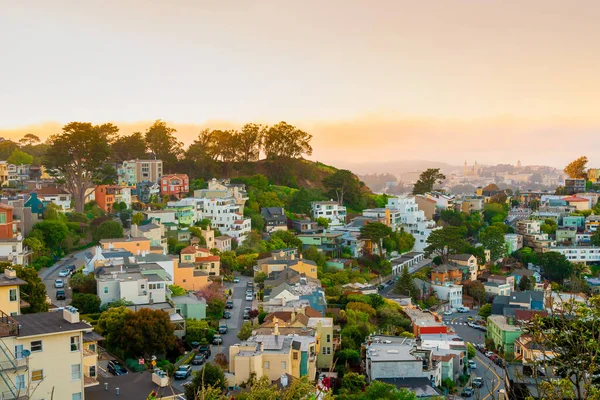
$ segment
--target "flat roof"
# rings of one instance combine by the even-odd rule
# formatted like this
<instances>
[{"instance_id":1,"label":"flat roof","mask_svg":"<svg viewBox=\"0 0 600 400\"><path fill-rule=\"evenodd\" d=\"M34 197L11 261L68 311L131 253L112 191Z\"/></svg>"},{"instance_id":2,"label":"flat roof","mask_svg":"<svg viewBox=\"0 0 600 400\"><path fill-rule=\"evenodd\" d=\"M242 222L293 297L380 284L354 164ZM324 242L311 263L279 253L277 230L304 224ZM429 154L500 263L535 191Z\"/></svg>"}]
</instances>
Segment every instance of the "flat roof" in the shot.
<instances>
[{"instance_id":1,"label":"flat roof","mask_svg":"<svg viewBox=\"0 0 600 400\"><path fill-rule=\"evenodd\" d=\"M25 314L12 317L20 324L19 337L35 336L54 333L58 333L74 331L92 330L92 326L84 322L71 323L64 319L62 310L43 313Z\"/></svg>"}]
</instances>

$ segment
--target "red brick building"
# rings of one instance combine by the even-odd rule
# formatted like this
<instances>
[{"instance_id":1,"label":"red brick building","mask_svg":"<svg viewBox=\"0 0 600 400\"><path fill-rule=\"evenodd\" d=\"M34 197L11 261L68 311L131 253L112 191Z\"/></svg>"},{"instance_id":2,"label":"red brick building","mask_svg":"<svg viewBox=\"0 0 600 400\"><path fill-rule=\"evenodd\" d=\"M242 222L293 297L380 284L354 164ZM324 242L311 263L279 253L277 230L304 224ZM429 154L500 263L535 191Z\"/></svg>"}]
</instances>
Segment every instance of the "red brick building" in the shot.
<instances>
[{"instance_id":1,"label":"red brick building","mask_svg":"<svg viewBox=\"0 0 600 400\"><path fill-rule=\"evenodd\" d=\"M0 239L11 239L17 236L17 222L13 220L13 207L6 204L0 203Z\"/></svg>"},{"instance_id":2,"label":"red brick building","mask_svg":"<svg viewBox=\"0 0 600 400\"><path fill-rule=\"evenodd\" d=\"M169 196L173 195L177 198L181 198L189 192L189 177L185 174L171 174L169 175L165 175L160 179L161 194Z\"/></svg>"}]
</instances>

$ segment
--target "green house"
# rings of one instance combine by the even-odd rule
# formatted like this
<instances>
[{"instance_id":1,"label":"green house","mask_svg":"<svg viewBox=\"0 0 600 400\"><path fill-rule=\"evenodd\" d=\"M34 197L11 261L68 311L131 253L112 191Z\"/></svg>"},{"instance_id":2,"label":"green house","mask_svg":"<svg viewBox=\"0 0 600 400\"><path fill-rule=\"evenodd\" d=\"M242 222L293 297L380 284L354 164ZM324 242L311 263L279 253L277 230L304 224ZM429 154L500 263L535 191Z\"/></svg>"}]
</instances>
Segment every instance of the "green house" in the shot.
<instances>
[{"instance_id":1,"label":"green house","mask_svg":"<svg viewBox=\"0 0 600 400\"><path fill-rule=\"evenodd\" d=\"M198 319L198 320L206 318L206 300L197 298L194 294L188 293L187 295L181 296L176 296L171 298L171 299L175 305L176 312L178 313L186 319Z\"/></svg>"},{"instance_id":2,"label":"green house","mask_svg":"<svg viewBox=\"0 0 600 400\"><path fill-rule=\"evenodd\" d=\"M486 337L490 339L494 342L496 348L501 352L512 355L514 354L514 343L517 338L521 336L522 332L521 328L515 325L515 317L506 317L502 315L493 315L488 317L487 322L487 332Z\"/></svg>"}]
</instances>

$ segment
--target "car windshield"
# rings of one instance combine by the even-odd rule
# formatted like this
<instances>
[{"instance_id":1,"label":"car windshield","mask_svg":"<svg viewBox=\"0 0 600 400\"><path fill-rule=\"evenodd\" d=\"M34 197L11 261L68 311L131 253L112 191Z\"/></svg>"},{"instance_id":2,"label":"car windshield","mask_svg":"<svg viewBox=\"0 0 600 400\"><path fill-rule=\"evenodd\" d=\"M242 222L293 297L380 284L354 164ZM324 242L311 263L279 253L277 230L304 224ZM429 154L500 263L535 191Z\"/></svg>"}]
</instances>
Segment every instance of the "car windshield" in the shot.
<instances>
[{"instance_id":1,"label":"car windshield","mask_svg":"<svg viewBox=\"0 0 600 400\"><path fill-rule=\"evenodd\" d=\"M187 366L181 366L179 369L179 371L184 372L188 371L187 370Z\"/></svg>"}]
</instances>

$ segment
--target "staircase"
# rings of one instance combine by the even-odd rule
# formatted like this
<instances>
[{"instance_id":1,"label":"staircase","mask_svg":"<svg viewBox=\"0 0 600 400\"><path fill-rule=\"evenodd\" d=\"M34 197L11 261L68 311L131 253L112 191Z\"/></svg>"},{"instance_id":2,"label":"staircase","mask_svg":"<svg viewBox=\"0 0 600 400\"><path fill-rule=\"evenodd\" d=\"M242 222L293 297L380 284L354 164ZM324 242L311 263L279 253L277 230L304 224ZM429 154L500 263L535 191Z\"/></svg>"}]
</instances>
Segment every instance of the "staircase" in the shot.
<instances>
[{"instance_id":1,"label":"staircase","mask_svg":"<svg viewBox=\"0 0 600 400\"><path fill-rule=\"evenodd\" d=\"M16 374L23 374L27 376L26 372L28 368L28 361L27 354L23 354L20 358L16 357L14 350L9 347L2 338L13 337L19 335L19 324L12 318L0 310L0 400L27 400L29 399L27 386L19 389L10 377Z\"/></svg>"}]
</instances>

